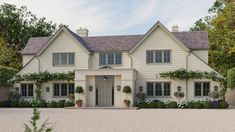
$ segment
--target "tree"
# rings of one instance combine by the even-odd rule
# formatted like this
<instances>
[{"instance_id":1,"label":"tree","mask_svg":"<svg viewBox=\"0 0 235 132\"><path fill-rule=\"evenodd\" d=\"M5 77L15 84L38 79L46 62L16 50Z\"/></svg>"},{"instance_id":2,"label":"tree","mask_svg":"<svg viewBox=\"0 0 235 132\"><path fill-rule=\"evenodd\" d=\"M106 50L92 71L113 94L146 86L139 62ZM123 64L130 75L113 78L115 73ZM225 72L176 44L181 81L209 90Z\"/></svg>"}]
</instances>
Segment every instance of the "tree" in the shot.
<instances>
[{"instance_id":1,"label":"tree","mask_svg":"<svg viewBox=\"0 0 235 132\"><path fill-rule=\"evenodd\" d=\"M196 21L194 27L193 27L189 30L192 31L207 30L209 35L209 43L210 47L209 52L209 64L223 75L226 75L228 69L235 66L235 55L234 56L235 50L235 5L233 1L231 0L216 0L213 5L208 11L211 15L212 16L207 16L204 18L200 19Z\"/></svg>"}]
</instances>

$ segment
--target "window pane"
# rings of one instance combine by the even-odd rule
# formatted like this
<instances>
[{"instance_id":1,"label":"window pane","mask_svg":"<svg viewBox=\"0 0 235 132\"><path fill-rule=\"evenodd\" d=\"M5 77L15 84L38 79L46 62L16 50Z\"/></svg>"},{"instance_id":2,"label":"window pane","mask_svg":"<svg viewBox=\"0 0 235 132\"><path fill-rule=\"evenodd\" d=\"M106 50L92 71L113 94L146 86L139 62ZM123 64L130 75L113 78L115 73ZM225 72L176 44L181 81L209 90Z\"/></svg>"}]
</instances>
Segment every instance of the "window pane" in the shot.
<instances>
[{"instance_id":1,"label":"window pane","mask_svg":"<svg viewBox=\"0 0 235 132\"><path fill-rule=\"evenodd\" d=\"M165 63L169 63L170 61L170 51L164 51L164 61Z\"/></svg>"},{"instance_id":2,"label":"window pane","mask_svg":"<svg viewBox=\"0 0 235 132\"><path fill-rule=\"evenodd\" d=\"M201 96L201 83L195 83L195 96Z\"/></svg>"},{"instance_id":3,"label":"window pane","mask_svg":"<svg viewBox=\"0 0 235 132\"><path fill-rule=\"evenodd\" d=\"M61 53L61 63L62 65L66 65L67 63L67 53Z\"/></svg>"},{"instance_id":4,"label":"window pane","mask_svg":"<svg viewBox=\"0 0 235 132\"><path fill-rule=\"evenodd\" d=\"M61 96L67 96L67 84L61 84Z\"/></svg>"},{"instance_id":5,"label":"window pane","mask_svg":"<svg viewBox=\"0 0 235 132\"><path fill-rule=\"evenodd\" d=\"M25 84L21 84L21 96L27 96L27 85Z\"/></svg>"},{"instance_id":6,"label":"window pane","mask_svg":"<svg viewBox=\"0 0 235 132\"><path fill-rule=\"evenodd\" d=\"M116 53L116 61L115 59L116 63L115 61L116 64L121 64L122 60L122 54L120 53Z\"/></svg>"},{"instance_id":7,"label":"window pane","mask_svg":"<svg viewBox=\"0 0 235 132\"><path fill-rule=\"evenodd\" d=\"M100 53L99 56L99 61L100 65L106 65L106 57L105 53Z\"/></svg>"},{"instance_id":8,"label":"window pane","mask_svg":"<svg viewBox=\"0 0 235 132\"><path fill-rule=\"evenodd\" d=\"M155 59L156 63L162 63L162 51L156 51L155 55Z\"/></svg>"},{"instance_id":9,"label":"window pane","mask_svg":"<svg viewBox=\"0 0 235 132\"><path fill-rule=\"evenodd\" d=\"M203 96L208 96L208 94L210 90L210 84L208 82L204 82L203 85Z\"/></svg>"},{"instance_id":10,"label":"window pane","mask_svg":"<svg viewBox=\"0 0 235 132\"><path fill-rule=\"evenodd\" d=\"M59 65L59 54L57 53L53 53L53 65Z\"/></svg>"},{"instance_id":11,"label":"window pane","mask_svg":"<svg viewBox=\"0 0 235 132\"><path fill-rule=\"evenodd\" d=\"M108 53L108 64L114 64L114 53Z\"/></svg>"},{"instance_id":12,"label":"window pane","mask_svg":"<svg viewBox=\"0 0 235 132\"><path fill-rule=\"evenodd\" d=\"M164 96L170 96L170 83L164 83Z\"/></svg>"},{"instance_id":13,"label":"window pane","mask_svg":"<svg viewBox=\"0 0 235 132\"><path fill-rule=\"evenodd\" d=\"M60 96L59 92L60 86L59 84L54 84L54 96Z\"/></svg>"},{"instance_id":14,"label":"window pane","mask_svg":"<svg viewBox=\"0 0 235 132\"><path fill-rule=\"evenodd\" d=\"M158 96L162 96L162 88L161 83L155 83L155 95Z\"/></svg>"},{"instance_id":15,"label":"window pane","mask_svg":"<svg viewBox=\"0 0 235 132\"><path fill-rule=\"evenodd\" d=\"M74 94L74 84L69 84L69 94Z\"/></svg>"},{"instance_id":16,"label":"window pane","mask_svg":"<svg viewBox=\"0 0 235 132\"><path fill-rule=\"evenodd\" d=\"M149 96L153 96L154 95L153 92L154 92L153 89L153 83L147 83L147 95Z\"/></svg>"},{"instance_id":17,"label":"window pane","mask_svg":"<svg viewBox=\"0 0 235 132\"><path fill-rule=\"evenodd\" d=\"M147 51L147 58L146 56L147 60L147 63L153 63L153 51Z\"/></svg>"},{"instance_id":18,"label":"window pane","mask_svg":"<svg viewBox=\"0 0 235 132\"><path fill-rule=\"evenodd\" d=\"M74 64L74 53L68 53L69 57L69 64L72 65Z\"/></svg>"},{"instance_id":19,"label":"window pane","mask_svg":"<svg viewBox=\"0 0 235 132\"><path fill-rule=\"evenodd\" d=\"M33 96L33 90L34 92L33 88L33 84L28 84L28 96Z\"/></svg>"}]
</instances>

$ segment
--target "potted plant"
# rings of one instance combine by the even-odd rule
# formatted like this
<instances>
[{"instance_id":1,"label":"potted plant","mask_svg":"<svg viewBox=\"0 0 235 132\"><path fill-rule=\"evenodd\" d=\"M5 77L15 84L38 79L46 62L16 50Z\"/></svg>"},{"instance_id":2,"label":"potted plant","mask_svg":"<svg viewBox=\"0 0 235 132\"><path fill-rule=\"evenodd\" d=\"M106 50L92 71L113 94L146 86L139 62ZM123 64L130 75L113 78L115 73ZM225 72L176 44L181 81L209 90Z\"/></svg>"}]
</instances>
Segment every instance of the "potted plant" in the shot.
<instances>
[{"instance_id":1,"label":"potted plant","mask_svg":"<svg viewBox=\"0 0 235 132\"><path fill-rule=\"evenodd\" d=\"M82 107L82 100L80 98L80 94L84 92L82 87L80 86L78 86L77 85L76 90L75 92L79 94L79 98L80 99L76 100L77 107Z\"/></svg>"},{"instance_id":2,"label":"potted plant","mask_svg":"<svg viewBox=\"0 0 235 132\"><path fill-rule=\"evenodd\" d=\"M124 86L123 91L124 94L125 92L126 96L128 95L126 94L130 94L131 93L131 89L130 86ZM125 107L129 107L130 105L130 100L126 99L125 98L124 103ZM126 98L127 98L127 97L126 97Z\"/></svg>"},{"instance_id":3,"label":"potted plant","mask_svg":"<svg viewBox=\"0 0 235 132\"><path fill-rule=\"evenodd\" d=\"M179 91L175 91L177 92L174 92L174 95L179 101L180 104L180 98L181 100L184 96L184 92Z\"/></svg>"}]
</instances>

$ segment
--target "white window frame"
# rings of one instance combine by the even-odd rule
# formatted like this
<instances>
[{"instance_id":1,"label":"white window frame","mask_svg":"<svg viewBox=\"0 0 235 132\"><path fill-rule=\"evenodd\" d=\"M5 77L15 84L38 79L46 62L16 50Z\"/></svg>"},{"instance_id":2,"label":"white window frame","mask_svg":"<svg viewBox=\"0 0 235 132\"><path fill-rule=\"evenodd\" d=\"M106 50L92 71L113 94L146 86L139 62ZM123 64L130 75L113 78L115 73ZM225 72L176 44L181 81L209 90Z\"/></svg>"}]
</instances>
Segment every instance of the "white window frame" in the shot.
<instances>
[{"instance_id":1,"label":"white window frame","mask_svg":"<svg viewBox=\"0 0 235 132\"><path fill-rule=\"evenodd\" d=\"M34 84L32 83L21 83L20 86L20 93L21 97L25 98L29 97L33 97L34 95ZM26 85L26 96L23 96L22 93L22 85ZM29 85L32 85L33 87L33 95L31 96L29 96Z\"/></svg>"},{"instance_id":2,"label":"white window frame","mask_svg":"<svg viewBox=\"0 0 235 132\"><path fill-rule=\"evenodd\" d=\"M172 62L172 50L165 49L167 50L163 49L165 50L147 50L146 53L146 64L171 64ZM164 52L166 51L169 51L170 53L170 59L169 57L170 61L171 62L165 62ZM156 62L156 52L161 52L162 56L161 55L162 62ZM148 52L153 52L153 62L148 62Z\"/></svg>"},{"instance_id":3,"label":"white window frame","mask_svg":"<svg viewBox=\"0 0 235 132\"><path fill-rule=\"evenodd\" d=\"M207 97L209 96L204 96L203 93L204 93L204 89L203 84L205 83L209 83L209 92L207 93L209 93L211 89L211 85L210 81L198 81L194 82L194 96L195 98L202 97ZM201 95L200 96L196 96L196 92L195 91L196 87L196 83L200 83L201 87Z\"/></svg>"},{"instance_id":4,"label":"white window frame","mask_svg":"<svg viewBox=\"0 0 235 132\"><path fill-rule=\"evenodd\" d=\"M100 66L111 65L122 65L122 59L123 61L122 56L122 52L103 52L99 53L99 64ZM113 54L114 57L113 64L108 64L109 58L108 59L108 54ZM119 64L116 63L116 58L117 54L120 54L121 55L120 60L121 58L121 63ZM105 56L105 64L101 64L101 54L104 54Z\"/></svg>"},{"instance_id":5,"label":"white window frame","mask_svg":"<svg viewBox=\"0 0 235 132\"><path fill-rule=\"evenodd\" d=\"M171 93L172 87L171 89L172 86L170 81L160 81L162 82L156 81L158 82L155 81L151 82L153 81L150 81L146 82L146 93L148 97L152 97L165 98L170 98L171 97ZM169 83L170 85L170 95L164 95L164 85L165 83ZM156 83L160 83L161 85L162 95L161 96L157 96L156 93ZM153 83L153 96L149 96L147 93L148 89L148 83Z\"/></svg>"},{"instance_id":6,"label":"white window frame","mask_svg":"<svg viewBox=\"0 0 235 132\"><path fill-rule=\"evenodd\" d=\"M75 52L54 52L56 53L52 53L52 64L54 67L59 66L74 66L75 64ZM62 54L66 54L67 59L66 62L67 60L66 64L62 64ZM58 62L59 61L58 63L60 64L55 64L54 61L54 55L55 55L58 54L59 58ZM70 60L69 62L69 54L73 54L73 64L69 64Z\"/></svg>"},{"instance_id":7,"label":"white window frame","mask_svg":"<svg viewBox=\"0 0 235 132\"><path fill-rule=\"evenodd\" d=\"M61 82L56 83L58 82L54 83L53 82L53 86L52 89L53 87L53 92L52 93L54 98L68 98L70 94L69 91L69 85L72 84L74 85L74 93L75 91L75 83L69 83L63 82L65 83ZM67 95L66 96L62 96L62 84L66 84L67 86ZM55 90L54 87L55 84L59 84L59 96L55 96L54 91Z\"/></svg>"}]
</instances>

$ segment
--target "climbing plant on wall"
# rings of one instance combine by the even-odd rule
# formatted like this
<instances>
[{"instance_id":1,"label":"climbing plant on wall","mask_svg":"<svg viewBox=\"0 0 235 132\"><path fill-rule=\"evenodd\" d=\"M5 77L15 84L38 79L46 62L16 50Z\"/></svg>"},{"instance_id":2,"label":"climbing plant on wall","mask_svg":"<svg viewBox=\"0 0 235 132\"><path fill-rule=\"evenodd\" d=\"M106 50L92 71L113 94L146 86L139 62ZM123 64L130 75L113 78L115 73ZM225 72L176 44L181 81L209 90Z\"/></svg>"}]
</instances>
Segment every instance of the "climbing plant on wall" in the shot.
<instances>
[{"instance_id":1,"label":"climbing plant on wall","mask_svg":"<svg viewBox=\"0 0 235 132\"><path fill-rule=\"evenodd\" d=\"M36 87L35 91L36 95L36 99L39 100L41 99L41 90L42 84L50 81L60 80L63 81L73 81L75 77L75 73L74 72L62 73L51 73L46 71L44 72L36 73L32 73L21 75L16 75L13 79L8 82L11 84L18 83L22 81L31 81L35 82Z\"/></svg>"}]
</instances>

